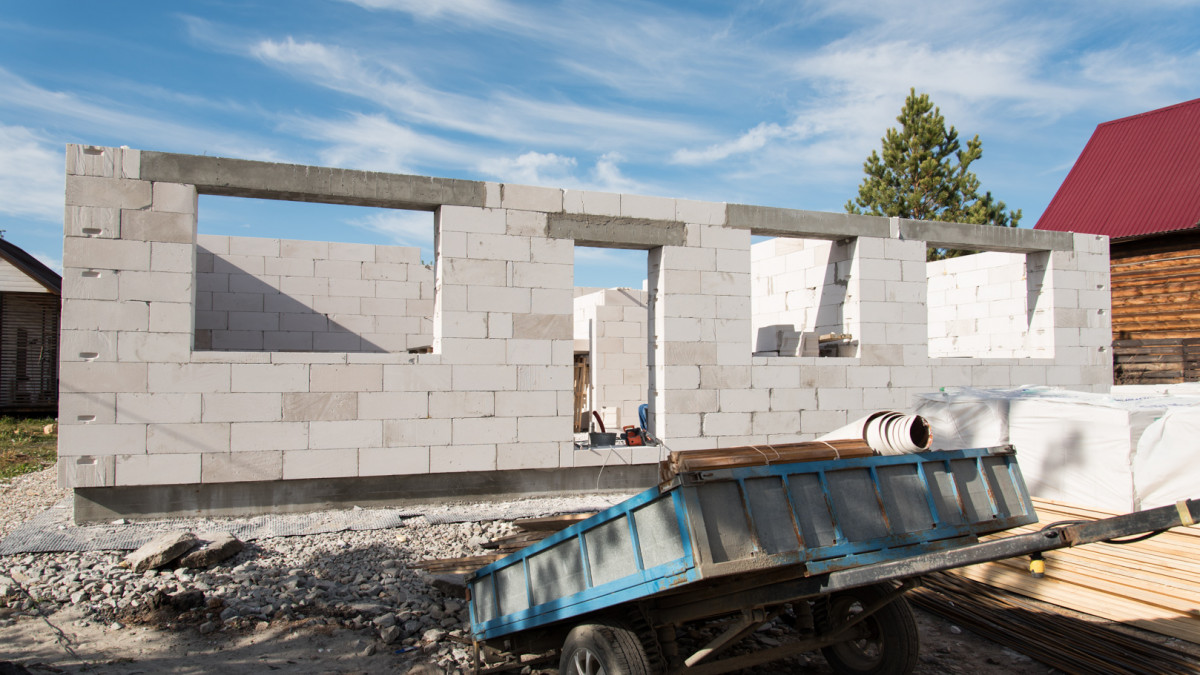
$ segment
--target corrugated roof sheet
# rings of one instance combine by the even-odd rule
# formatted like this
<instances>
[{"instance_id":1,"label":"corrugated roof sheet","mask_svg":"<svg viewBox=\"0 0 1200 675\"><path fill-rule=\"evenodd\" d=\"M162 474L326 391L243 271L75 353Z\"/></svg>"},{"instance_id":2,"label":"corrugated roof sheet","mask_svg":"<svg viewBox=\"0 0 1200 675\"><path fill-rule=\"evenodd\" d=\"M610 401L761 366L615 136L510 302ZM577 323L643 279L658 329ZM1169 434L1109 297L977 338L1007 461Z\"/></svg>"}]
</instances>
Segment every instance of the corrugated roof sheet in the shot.
<instances>
[{"instance_id":1,"label":"corrugated roof sheet","mask_svg":"<svg viewBox=\"0 0 1200 675\"><path fill-rule=\"evenodd\" d=\"M1200 225L1200 98L1187 102L1100 124L1035 227L1039 229L1107 235L1112 238L1125 238L1191 228Z\"/></svg>"}]
</instances>

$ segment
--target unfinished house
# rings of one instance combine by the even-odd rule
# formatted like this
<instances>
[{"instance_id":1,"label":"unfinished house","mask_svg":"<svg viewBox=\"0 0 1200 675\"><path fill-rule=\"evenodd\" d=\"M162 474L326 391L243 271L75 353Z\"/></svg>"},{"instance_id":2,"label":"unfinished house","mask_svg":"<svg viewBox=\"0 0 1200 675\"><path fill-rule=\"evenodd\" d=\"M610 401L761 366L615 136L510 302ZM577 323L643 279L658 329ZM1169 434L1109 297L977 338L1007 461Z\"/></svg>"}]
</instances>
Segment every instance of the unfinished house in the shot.
<instances>
[{"instance_id":1,"label":"unfinished house","mask_svg":"<svg viewBox=\"0 0 1200 675\"><path fill-rule=\"evenodd\" d=\"M605 385L623 424L636 397L625 376L644 362L650 431L673 450L806 440L879 408L910 408L917 394L950 385L997 386L1048 384L1104 392L1111 381L1107 240L1100 237L378 173L88 146L67 147L59 471L62 483L75 488L76 518L308 509L335 504L369 505L440 496L638 487L654 484L660 448L576 446L576 309L573 268L576 245L647 250L646 297L597 301L593 328L614 321L595 341L622 339ZM436 215L432 297L419 262L387 247L196 237L198 193L431 211ZM940 269L925 266L925 247L930 244L994 252L982 273L963 258ZM792 349L791 333L836 334L835 345ZM645 303L645 334L635 335L624 311ZM429 345L420 344L422 303L432 301ZM765 276L772 291L758 304L751 291ZM751 247L751 235L771 236L769 251Z\"/></svg>"}]
</instances>

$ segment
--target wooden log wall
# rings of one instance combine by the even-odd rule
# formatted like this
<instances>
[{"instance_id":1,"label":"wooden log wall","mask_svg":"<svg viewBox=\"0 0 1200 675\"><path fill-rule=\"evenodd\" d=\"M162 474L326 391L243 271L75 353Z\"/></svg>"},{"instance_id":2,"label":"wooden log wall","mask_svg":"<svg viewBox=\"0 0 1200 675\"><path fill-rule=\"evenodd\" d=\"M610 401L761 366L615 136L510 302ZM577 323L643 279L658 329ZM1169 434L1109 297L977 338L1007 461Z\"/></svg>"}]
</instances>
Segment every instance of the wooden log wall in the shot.
<instances>
[{"instance_id":1,"label":"wooden log wall","mask_svg":"<svg viewBox=\"0 0 1200 675\"><path fill-rule=\"evenodd\" d=\"M1200 380L1200 233L1185 232L1111 244L1111 273L1114 379L1117 384L1163 384Z\"/></svg>"}]
</instances>

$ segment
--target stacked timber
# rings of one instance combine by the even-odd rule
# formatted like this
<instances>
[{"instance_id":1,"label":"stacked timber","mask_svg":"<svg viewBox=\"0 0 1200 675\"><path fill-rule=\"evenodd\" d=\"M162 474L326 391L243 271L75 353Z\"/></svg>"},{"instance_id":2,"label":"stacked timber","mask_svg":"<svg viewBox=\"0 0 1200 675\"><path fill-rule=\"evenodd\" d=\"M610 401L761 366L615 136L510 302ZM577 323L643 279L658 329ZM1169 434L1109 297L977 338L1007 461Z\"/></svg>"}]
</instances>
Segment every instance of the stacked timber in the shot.
<instances>
[{"instance_id":1,"label":"stacked timber","mask_svg":"<svg viewBox=\"0 0 1200 675\"><path fill-rule=\"evenodd\" d=\"M865 441L854 439L804 442L800 443L750 446L671 452L666 460L660 462L660 482L665 483L682 473L754 466L863 457L875 454Z\"/></svg>"},{"instance_id":2,"label":"stacked timber","mask_svg":"<svg viewBox=\"0 0 1200 675\"><path fill-rule=\"evenodd\" d=\"M1027 571L1028 558L1018 558L961 568L953 573L985 584L1066 608L1200 644L1200 526L1173 529L1151 538L1128 544L1097 543L1045 553L1045 578L1033 579ZM1119 514L1046 500L1033 499L1040 522L998 535L1005 536L1037 531L1050 524L1065 521L1093 521Z\"/></svg>"}]
</instances>

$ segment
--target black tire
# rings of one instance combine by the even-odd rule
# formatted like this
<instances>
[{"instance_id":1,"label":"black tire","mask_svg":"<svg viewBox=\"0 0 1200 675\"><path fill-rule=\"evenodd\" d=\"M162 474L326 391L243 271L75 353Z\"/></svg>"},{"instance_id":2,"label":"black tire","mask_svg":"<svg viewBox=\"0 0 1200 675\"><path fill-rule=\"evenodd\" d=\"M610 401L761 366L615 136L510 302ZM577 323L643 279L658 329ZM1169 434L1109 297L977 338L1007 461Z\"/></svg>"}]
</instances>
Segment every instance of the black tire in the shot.
<instances>
[{"instance_id":1,"label":"black tire","mask_svg":"<svg viewBox=\"0 0 1200 675\"><path fill-rule=\"evenodd\" d=\"M559 675L653 675L653 670L644 648L636 633L625 625L616 621L578 625L570 631L564 643L560 660Z\"/></svg>"},{"instance_id":2,"label":"black tire","mask_svg":"<svg viewBox=\"0 0 1200 675\"><path fill-rule=\"evenodd\" d=\"M910 675L917 665L919 653L919 638L915 620L906 598L899 597L853 627L851 639L822 648L822 654L834 672L844 675ZM831 631L892 590L890 587L870 586L837 593L819 602L817 614L818 627L822 633Z\"/></svg>"}]
</instances>

